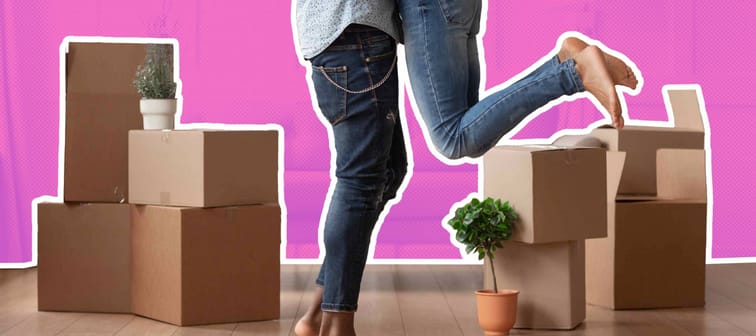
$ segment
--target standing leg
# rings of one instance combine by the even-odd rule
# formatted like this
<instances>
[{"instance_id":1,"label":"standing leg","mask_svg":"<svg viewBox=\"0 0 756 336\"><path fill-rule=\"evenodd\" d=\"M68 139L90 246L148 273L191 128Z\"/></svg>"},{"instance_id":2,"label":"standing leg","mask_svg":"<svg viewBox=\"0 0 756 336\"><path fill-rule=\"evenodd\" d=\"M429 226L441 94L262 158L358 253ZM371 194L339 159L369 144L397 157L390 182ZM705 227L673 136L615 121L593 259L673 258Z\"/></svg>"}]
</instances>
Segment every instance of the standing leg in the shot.
<instances>
[{"instance_id":1,"label":"standing leg","mask_svg":"<svg viewBox=\"0 0 756 336\"><path fill-rule=\"evenodd\" d=\"M398 85L395 65L396 44L390 36L374 28L352 25L326 51L312 59L312 76L319 107L332 130L336 159L336 184L325 220L324 237L326 258L316 281L322 288L320 335L353 335L353 314L357 309L360 285L373 229L384 203L384 193L392 176L404 176L393 172L388 163L393 162L394 142L403 139L394 134L398 119ZM312 335L318 328L313 322L319 313L311 308L306 317L298 322L295 331L299 336ZM376 86L384 77L388 78L382 85ZM314 304L319 301L316 293Z\"/></svg>"}]
</instances>

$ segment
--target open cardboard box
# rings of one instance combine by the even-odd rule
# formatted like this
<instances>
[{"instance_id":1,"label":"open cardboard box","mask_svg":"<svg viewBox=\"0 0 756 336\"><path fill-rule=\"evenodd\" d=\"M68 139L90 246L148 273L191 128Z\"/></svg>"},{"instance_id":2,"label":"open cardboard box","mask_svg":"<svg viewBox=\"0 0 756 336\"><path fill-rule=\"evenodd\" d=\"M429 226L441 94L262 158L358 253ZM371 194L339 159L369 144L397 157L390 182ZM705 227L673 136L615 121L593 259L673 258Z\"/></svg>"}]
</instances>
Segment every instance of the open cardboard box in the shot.
<instances>
[{"instance_id":1,"label":"open cardboard box","mask_svg":"<svg viewBox=\"0 0 756 336\"><path fill-rule=\"evenodd\" d=\"M707 200L705 155L704 150L662 149L657 152L657 180L659 196L619 196L614 206L609 208L616 213L609 216L608 238L587 240L586 245L586 275L588 303L616 309L636 309L703 306L705 294L705 283Z\"/></svg>"},{"instance_id":2,"label":"open cardboard box","mask_svg":"<svg viewBox=\"0 0 756 336\"><path fill-rule=\"evenodd\" d=\"M132 84L137 68L144 60L146 49L144 44L98 43L70 42L67 47L66 62L65 96L65 121L64 200L68 202L125 202L128 196L127 134L129 130L142 128L142 119L139 109L139 96Z\"/></svg>"},{"instance_id":3,"label":"open cardboard box","mask_svg":"<svg viewBox=\"0 0 756 336\"><path fill-rule=\"evenodd\" d=\"M585 243L582 239L570 241L533 244L504 241L504 248L496 250L494 261L500 288L509 288L519 290L517 319L515 328L550 329L572 329L579 325L586 318ZM605 230L609 215L613 218L614 200L625 157L623 152L606 152L606 172L605 197L602 201L608 211L601 216ZM484 284L486 288L492 288L490 269L487 259L484 266L485 272ZM601 207L594 207L594 211L600 211Z\"/></svg>"},{"instance_id":4,"label":"open cardboard box","mask_svg":"<svg viewBox=\"0 0 756 336\"><path fill-rule=\"evenodd\" d=\"M667 89L666 92L674 121L675 128L640 126L627 126L619 130L608 126L604 126L594 129L591 135L597 138L611 151L622 151L627 153L627 157L624 171L618 191L619 194L641 195L653 195L657 194L656 183L656 153L659 148L694 149L704 149L704 129L701 104L698 99L698 91L691 89Z\"/></svg>"},{"instance_id":5,"label":"open cardboard box","mask_svg":"<svg viewBox=\"0 0 756 336\"><path fill-rule=\"evenodd\" d=\"M599 148L590 148L551 146L498 146L484 155L484 195L488 197L499 198L510 203L520 217L510 240L528 243L545 243L605 237L607 233L607 212L608 200L614 201L616 193L615 182L621 175L623 164L614 162L625 157L607 156L607 152ZM607 160L612 160L611 164L607 165Z\"/></svg>"}]
</instances>

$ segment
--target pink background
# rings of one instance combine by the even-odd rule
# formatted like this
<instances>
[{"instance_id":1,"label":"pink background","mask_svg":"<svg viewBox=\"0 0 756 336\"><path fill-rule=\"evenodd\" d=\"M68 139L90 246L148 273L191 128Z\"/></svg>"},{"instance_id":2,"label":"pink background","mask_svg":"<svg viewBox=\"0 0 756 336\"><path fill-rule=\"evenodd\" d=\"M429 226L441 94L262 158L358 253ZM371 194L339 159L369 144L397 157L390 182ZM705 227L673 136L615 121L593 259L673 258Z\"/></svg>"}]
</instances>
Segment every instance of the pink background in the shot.
<instances>
[{"instance_id":1,"label":"pink background","mask_svg":"<svg viewBox=\"0 0 756 336\"><path fill-rule=\"evenodd\" d=\"M317 258L317 227L328 183L328 149L326 132L313 111L305 79L305 69L297 61L290 24L291 3L287 1L173 1L139 0L116 2L97 0L47 1L6 0L0 3L0 202L0 262L23 262L31 259L31 201L35 196L56 194L59 98L59 45L65 36L173 37L179 40L184 101L183 122L252 123L278 123L285 128L285 200L288 207L287 258ZM632 119L665 120L661 86L673 83L699 83L703 89L711 125L714 195L713 258L756 256L755 190L752 158L756 153L749 141L754 123L753 38L756 34L754 1L595 0L537 1L493 1L489 3L487 31L484 39L488 87L501 83L533 63L553 48L555 39L564 31L577 30L625 53L642 69L646 82L642 94L626 99ZM460 258L459 251L449 243L449 235L440 224L451 205L477 189L477 168L473 165L448 167L431 156L417 123L408 106L407 116L415 162L414 174L400 204L393 208L379 234L375 258ZM557 107L535 119L517 137L546 137L563 128L581 128L602 117L588 101L579 101Z\"/></svg>"}]
</instances>

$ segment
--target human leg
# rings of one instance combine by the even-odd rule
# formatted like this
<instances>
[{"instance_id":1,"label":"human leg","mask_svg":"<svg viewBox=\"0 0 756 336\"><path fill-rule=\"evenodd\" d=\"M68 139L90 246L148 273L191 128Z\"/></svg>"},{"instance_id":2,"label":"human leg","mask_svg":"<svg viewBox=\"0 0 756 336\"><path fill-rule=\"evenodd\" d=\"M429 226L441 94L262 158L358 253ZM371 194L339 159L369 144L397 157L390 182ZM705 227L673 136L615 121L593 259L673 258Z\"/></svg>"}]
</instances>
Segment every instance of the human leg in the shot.
<instances>
[{"instance_id":1,"label":"human leg","mask_svg":"<svg viewBox=\"0 0 756 336\"><path fill-rule=\"evenodd\" d=\"M473 105L469 105L472 85L469 80L475 69L467 64L478 60L470 56L477 44L468 42L476 35L476 7L469 5L481 1L422 0L399 0L399 7L403 19L408 69L415 100L425 123L432 142L442 155L452 159L480 156L535 110L560 97L588 90L612 116L616 125L621 126L621 108L605 63L596 61L592 51L560 63L556 54L540 65L532 72L520 80Z\"/></svg>"},{"instance_id":2,"label":"human leg","mask_svg":"<svg viewBox=\"0 0 756 336\"><path fill-rule=\"evenodd\" d=\"M344 330L345 317L354 316L347 313L356 311L360 284L372 231L379 213L385 203L384 195L394 180L401 179L406 171L406 158L402 170L401 159L395 152L404 153L404 146L398 115L398 88L396 70L393 64L395 56L395 41L378 30L362 26L350 26L338 40L322 54L312 59L315 91L320 109L333 131L336 160L336 184L325 221L325 232L326 257L316 282L318 286L311 307L295 328L298 335L309 335L319 327L325 332ZM372 86L376 87L361 93L347 93ZM346 313L334 319L330 312ZM385 76L387 80L383 85L377 86ZM318 320L322 315L322 323Z\"/></svg>"}]
</instances>

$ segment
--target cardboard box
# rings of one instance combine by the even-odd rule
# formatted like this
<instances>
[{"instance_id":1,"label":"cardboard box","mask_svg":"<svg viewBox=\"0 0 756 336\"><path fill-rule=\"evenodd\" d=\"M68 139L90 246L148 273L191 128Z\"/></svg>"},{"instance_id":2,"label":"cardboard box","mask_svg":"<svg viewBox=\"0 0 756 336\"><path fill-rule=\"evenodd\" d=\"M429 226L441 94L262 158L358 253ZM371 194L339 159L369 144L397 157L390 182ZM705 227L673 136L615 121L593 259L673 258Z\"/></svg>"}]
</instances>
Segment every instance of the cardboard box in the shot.
<instances>
[{"instance_id":1,"label":"cardboard box","mask_svg":"<svg viewBox=\"0 0 756 336\"><path fill-rule=\"evenodd\" d=\"M483 156L484 196L488 197L499 198L510 203L520 217L510 240L531 243L542 243L602 237L606 237L607 189L607 176L606 151L599 148L584 148L568 149L552 146L497 146Z\"/></svg>"},{"instance_id":2,"label":"cardboard box","mask_svg":"<svg viewBox=\"0 0 756 336\"><path fill-rule=\"evenodd\" d=\"M584 240L541 244L527 244L509 241L504 242L503 247L495 252L494 263L499 289L514 289L519 290L517 318L514 328L553 329L572 329L585 320L586 314L585 287L585 259ZM490 265L486 259L484 283L485 288L493 288Z\"/></svg>"},{"instance_id":3,"label":"cardboard box","mask_svg":"<svg viewBox=\"0 0 756 336\"><path fill-rule=\"evenodd\" d=\"M661 149L657 151L657 178L658 198L666 200L707 200L707 183L706 154L704 150L666 149Z\"/></svg>"},{"instance_id":4,"label":"cardboard box","mask_svg":"<svg viewBox=\"0 0 756 336\"><path fill-rule=\"evenodd\" d=\"M131 233L129 204L79 204L39 203L38 211L38 309L46 311L63 311L129 313L131 309Z\"/></svg>"},{"instance_id":5,"label":"cardboard box","mask_svg":"<svg viewBox=\"0 0 756 336\"><path fill-rule=\"evenodd\" d=\"M276 131L236 131L202 130L150 131L139 130L129 132L129 202L136 204L207 207L241 205L278 202L278 135Z\"/></svg>"},{"instance_id":6,"label":"cardboard box","mask_svg":"<svg viewBox=\"0 0 756 336\"><path fill-rule=\"evenodd\" d=\"M127 134L129 130L142 128L142 119L139 109L139 96L132 84L138 65L144 61L146 50L144 44L90 43L69 43L66 58L66 92L65 121L64 198L65 202L125 202L128 196Z\"/></svg>"},{"instance_id":7,"label":"cardboard box","mask_svg":"<svg viewBox=\"0 0 756 336\"><path fill-rule=\"evenodd\" d=\"M615 221L610 222L607 238L586 241L586 263L587 299L589 303L614 309L629 309L703 306L705 291L706 232L707 207L704 201L666 201L617 201Z\"/></svg>"},{"instance_id":8,"label":"cardboard box","mask_svg":"<svg viewBox=\"0 0 756 336\"><path fill-rule=\"evenodd\" d=\"M666 90L675 122L675 128L652 127L642 126L627 126L620 130L611 127L605 126L594 129L591 134L596 137L611 151L623 151L627 153L625 168L620 184L618 194L625 194L656 195L656 153L658 149L665 148L692 149L704 149L704 129L701 110L696 90Z\"/></svg>"},{"instance_id":9,"label":"cardboard box","mask_svg":"<svg viewBox=\"0 0 756 336\"><path fill-rule=\"evenodd\" d=\"M280 209L276 204L202 209L153 206L134 206L132 210L133 226L132 240L133 262L134 267L132 275L133 301L132 310L136 314L177 325L190 325L239 322L276 319L280 317Z\"/></svg>"}]
</instances>

